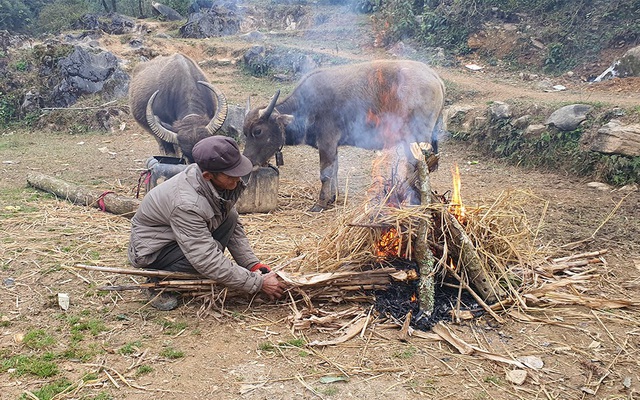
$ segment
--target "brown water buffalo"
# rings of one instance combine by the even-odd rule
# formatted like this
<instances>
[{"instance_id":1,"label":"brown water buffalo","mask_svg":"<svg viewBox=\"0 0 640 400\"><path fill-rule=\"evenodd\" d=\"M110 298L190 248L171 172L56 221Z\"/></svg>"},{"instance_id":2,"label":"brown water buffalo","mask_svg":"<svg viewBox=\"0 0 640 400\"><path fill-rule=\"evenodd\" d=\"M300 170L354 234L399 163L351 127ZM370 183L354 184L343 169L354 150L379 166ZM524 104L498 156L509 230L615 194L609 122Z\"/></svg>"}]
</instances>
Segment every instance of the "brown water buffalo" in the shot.
<instances>
[{"instance_id":1,"label":"brown water buffalo","mask_svg":"<svg viewBox=\"0 0 640 400\"><path fill-rule=\"evenodd\" d=\"M155 137L163 154L173 156L182 156L189 162L193 162L191 151L195 143L204 138L215 134L223 124L227 114L227 104L224 95L209 82L203 72L192 59L177 53L171 56L161 56L140 64L135 68L130 85L129 96L130 107L135 120Z\"/></svg>"},{"instance_id":2,"label":"brown water buffalo","mask_svg":"<svg viewBox=\"0 0 640 400\"><path fill-rule=\"evenodd\" d=\"M246 115L243 128L246 139L244 154L256 165L263 165L285 145L307 144L319 149L321 189L318 200L311 210L320 211L329 207L335 200L338 165L337 156L337 146L347 145L370 149L381 149L401 145L409 155L409 143L414 142L431 143L436 153L438 132L442 129L442 114L445 92L444 84L435 72L423 63L405 60L380 60L362 63L315 70L303 77L290 95L278 103L278 90L267 107L250 109Z\"/></svg>"}]
</instances>

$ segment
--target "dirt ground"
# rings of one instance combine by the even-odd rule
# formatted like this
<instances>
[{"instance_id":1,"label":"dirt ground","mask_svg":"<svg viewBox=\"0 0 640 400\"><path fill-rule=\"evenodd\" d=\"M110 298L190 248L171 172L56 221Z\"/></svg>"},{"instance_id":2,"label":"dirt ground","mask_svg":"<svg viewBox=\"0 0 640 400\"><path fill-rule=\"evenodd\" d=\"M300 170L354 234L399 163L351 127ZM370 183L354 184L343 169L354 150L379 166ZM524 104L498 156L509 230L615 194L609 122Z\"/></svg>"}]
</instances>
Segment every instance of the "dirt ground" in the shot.
<instances>
[{"instance_id":1,"label":"dirt ground","mask_svg":"<svg viewBox=\"0 0 640 400\"><path fill-rule=\"evenodd\" d=\"M140 282L141 278L71 269L76 263L125 267L129 220L88 207L77 206L26 186L29 173L41 173L97 189L133 196L146 159L157 152L157 143L128 117L123 117L124 129L106 133L89 133L4 131L0 140L1 173L0 196L1 265L0 316L0 398L49 398L45 390L56 384L72 384L56 398L171 399L404 399L409 398L466 399L640 399L640 368L637 361L640 344L640 295L640 193L635 187L595 189L586 181L558 173L520 169L486 157L463 144L449 140L442 141L440 170L432 175L432 186L441 193L451 189L451 167L456 163L461 169L463 201L470 206L488 206L505 193L524 201L523 208L531 225L540 229L536 245L553 257L607 249L591 280L562 290L592 298L629 301L630 306L617 309L599 306L531 307L525 315L512 310L501 313L503 324L488 316L448 326L455 334L474 346L511 359L533 355L545 363L541 368L528 368L525 383L516 386L505 377L515 367L474 354L464 356L446 342L413 337L400 342L397 329L372 323L357 337L336 346L314 347L307 343L337 337L339 331L317 329L293 330L289 321L294 307L289 300L272 303L259 299L230 298L222 309L203 311L201 302L193 301L171 312L160 312L145 304L145 297L138 291L108 292L98 290L99 286ZM377 153L348 147L340 149L340 198L335 208L319 214L307 212L319 190L317 151L305 146L284 148L285 165L280 170L279 208L268 214L248 214L241 216L258 257L274 266L316 250L326 233L350 207L361 203L370 182L371 164ZM489 100L521 99L535 102L600 101L624 107L638 103L638 80L591 85L576 80L562 93L545 93L515 74L489 69L476 73L460 68L438 70L445 79L464 89L461 101L482 104ZM357 306L366 312L372 307L369 303L315 305L329 312ZM168 39L162 44L165 52L195 48L184 41ZM353 59L376 56L378 50L355 46ZM57 293L69 293L71 306L65 312L57 305ZM115 38L106 38L114 52L124 55L127 49ZM224 73L215 76L223 87L236 88ZM202 61L207 57L195 50L190 55ZM250 93L234 93L239 99Z\"/></svg>"}]
</instances>

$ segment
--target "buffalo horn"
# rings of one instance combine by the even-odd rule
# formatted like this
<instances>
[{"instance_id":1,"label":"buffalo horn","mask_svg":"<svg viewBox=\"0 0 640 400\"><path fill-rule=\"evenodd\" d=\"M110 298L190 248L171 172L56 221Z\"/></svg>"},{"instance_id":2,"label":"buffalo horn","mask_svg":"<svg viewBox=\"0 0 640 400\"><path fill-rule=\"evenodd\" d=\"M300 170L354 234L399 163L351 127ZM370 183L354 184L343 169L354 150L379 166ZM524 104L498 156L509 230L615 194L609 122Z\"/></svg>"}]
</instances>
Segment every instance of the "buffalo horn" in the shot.
<instances>
[{"instance_id":1,"label":"buffalo horn","mask_svg":"<svg viewBox=\"0 0 640 400\"><path fill-rule=\"evenodd\" d=\"M174 144L178 144L178 135L174 132L170 130L165 128L160 122L153 112L153 104L156 97L159 92L157 89L149 99L146 108L146 116L147 122L150 128L155 135L159 138L167 142Z\"/></svg>"},{"instance_id":2,"label":"buffalo horn","mask_svg":"<svg viewBox=\"0 0 640 400\"><path fill-rule=\"evenodd\" d=\"M272 98L270 103L267 108L263 109L259 111L259 119L264 120L269 119L269 118L275 107L275 105L280 93L280 90L278 89Z\"/></svg>"},{"instance_id":3,"label":"buffalo horn","mask_svg":"<svg viewBox=\"0 0 640 400\"><path fill-rule=\"evenodd\" d=\"M210 122L207 124L206 128L211 135L214 135L222 126L227 116L228 110L228 105L224 94L220 91L213 85L208 82L202 81L197 82L211 89L216 97L216 110L214 115Z\"/></svg>"}]
</instances>

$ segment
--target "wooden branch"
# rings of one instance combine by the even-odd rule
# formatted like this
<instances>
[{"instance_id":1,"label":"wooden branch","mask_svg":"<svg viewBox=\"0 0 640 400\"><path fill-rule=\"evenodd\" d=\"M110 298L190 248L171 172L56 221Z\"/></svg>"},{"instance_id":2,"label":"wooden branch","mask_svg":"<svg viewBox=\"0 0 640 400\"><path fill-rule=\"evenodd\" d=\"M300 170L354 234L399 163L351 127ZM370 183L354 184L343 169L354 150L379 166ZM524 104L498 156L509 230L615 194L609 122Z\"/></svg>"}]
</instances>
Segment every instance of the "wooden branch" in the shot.
<instances>
[{"instance_id":1,"label":"wooden branch","mask_svg":"<svg viewBox=\"0 0 640 400\"><path fill-rule=\"evenodd\" d=\"M41 174L28 174L27 181L29 185L37 189L51 193L58 197L70 201L75 204L100 208L104 207L104 211L128 218L132 218L140 203L140 201L134 198L119 196L112 192L96 190L66 182L60 179Z\"/></svg>"},{"instance_id":2,"label":"wooden branch","mask_svg":"<svg viewBox=\"0 0 640 400\"><path fill-rule=\"evenodd\" d=\"M442 205L439 209L435 210L439 218L445 221L448 230L453 241L453 249L457 267L465 271L469 277L471 285L475 288L482 299L486 302L494 302L506 295L503 288L501 288L498 282L493 282L491 278L487 276L481 259L473 243L458 220Z\"/></svg>"},{"instance_id":3,"label":"wooden branch","mask_svg":"<svg viewBox=\"0 0 640 400\"><path fill-rule=\"evenodd\" d=\"M81 269L111 273L132 275L141 276L165 278L188 279L200 279L203 277L199 275L181 272L176 272L160 270L156 270L132 268L124 268L100 266L94 266L82 264L77 264L73 267Z\"/></svg>"}]
</instances>

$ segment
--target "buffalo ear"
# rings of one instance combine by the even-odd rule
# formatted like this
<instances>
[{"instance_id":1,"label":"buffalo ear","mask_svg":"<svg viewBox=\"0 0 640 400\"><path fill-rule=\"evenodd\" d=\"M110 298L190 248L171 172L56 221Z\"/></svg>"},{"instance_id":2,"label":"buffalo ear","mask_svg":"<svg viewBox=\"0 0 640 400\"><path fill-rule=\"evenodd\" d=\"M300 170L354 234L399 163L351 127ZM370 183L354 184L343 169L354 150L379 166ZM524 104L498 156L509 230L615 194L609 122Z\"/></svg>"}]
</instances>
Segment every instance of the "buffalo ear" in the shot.
<instances>
[{"instance_id":1,"label":"buffalo ear","mask_svg":"<svg viewBox=\"0 0 640 400\"><path fill-rule=\"evenodd\" d=\"M294 118L294 116L290 114L278 114L276 118L276 119L278 123L284 125L282 126L286 126L293 122Z\"/></svg>"}]
</instances>

